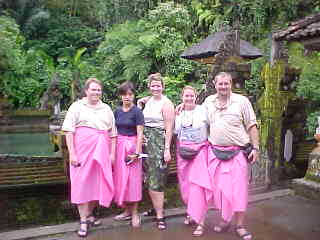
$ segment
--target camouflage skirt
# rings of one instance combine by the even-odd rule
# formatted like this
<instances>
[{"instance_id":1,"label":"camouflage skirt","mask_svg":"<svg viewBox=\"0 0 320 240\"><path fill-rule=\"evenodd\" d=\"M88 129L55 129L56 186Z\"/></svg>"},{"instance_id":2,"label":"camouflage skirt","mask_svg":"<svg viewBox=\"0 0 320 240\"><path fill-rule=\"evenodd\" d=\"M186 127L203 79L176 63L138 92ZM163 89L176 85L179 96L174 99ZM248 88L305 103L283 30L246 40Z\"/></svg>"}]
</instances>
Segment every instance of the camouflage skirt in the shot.
<instances>
[{"instance_id":1,"label":"camouflage skirt","mask_svg":"<svg viewBox=\"0 0 320 240\"><path fill-rule=\"evenodd\" d=\"M144 127L144 134L146 141L144 148L144 152L148 154L148 157L143 161L143 165L145 176L145 181L149 189L155 191L159 192L163 192L166 184L167 176L168 172L167 168L167 164L165 163L163 155L164 155L165 138L165 134L163 129L158 128Z\"/></svg>"}]
</instances>

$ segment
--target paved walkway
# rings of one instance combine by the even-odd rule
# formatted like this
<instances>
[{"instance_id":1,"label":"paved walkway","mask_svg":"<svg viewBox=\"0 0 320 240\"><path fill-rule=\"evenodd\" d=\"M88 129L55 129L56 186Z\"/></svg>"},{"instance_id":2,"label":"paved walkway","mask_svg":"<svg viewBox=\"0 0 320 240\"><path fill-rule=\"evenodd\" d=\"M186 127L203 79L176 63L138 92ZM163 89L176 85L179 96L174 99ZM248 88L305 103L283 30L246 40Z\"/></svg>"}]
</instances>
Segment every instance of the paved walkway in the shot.
<instances>
[{"instance_id":1,"label":"paved walkway","mask_svg":"<svg viewBox=\"0 0 320 240\"><path fill-rule=\"evenodd\" d=\"M293 190L285 189L262 194L258 194L250 197L250 204L248 212L247 223L248 228L254 235L253 239L264 240L275 240L279 239L284 240L320 240L320 206L319 202L313 201L294 195ZM103 219L103 226L91 231L86 239L91 240L160 240L181 239L186 240L193 239L192 234L193 226L184 226L182 214L184 213L184 209L171 209L166 212L168 216L168 229L165 231L160 231L155 228L155 225L150 218L144 218L142 227L135 229L131 228L127 223L119 223L115 222L110 218ZM60 225L22 230L10 232L0 233L0 240L20 240L24 239L45 240L76 240L81 239L73 231L78 228L78 223L69 223ZM213 232L212 227L214 223L218 221L218 212L214 210L210 210L207 217L205 234L200 239L233 240L240 239L235 236L233 231L227 233L219 234Z\"/></svg>"}]
</instances>

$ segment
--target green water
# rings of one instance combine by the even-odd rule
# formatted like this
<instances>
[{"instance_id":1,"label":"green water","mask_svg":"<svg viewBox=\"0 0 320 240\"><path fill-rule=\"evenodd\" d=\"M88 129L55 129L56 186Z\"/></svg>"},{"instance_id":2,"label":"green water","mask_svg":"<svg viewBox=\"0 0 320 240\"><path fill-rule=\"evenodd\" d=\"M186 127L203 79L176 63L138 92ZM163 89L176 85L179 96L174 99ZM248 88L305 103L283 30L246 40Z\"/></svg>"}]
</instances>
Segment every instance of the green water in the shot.
<instances>
[{"instance_id":1,"label":"green water","mask_svg":"<svg viewBox=\"0 0 320 240\"><path fill-rule=\"evenodd\" d=\"M0 134L0 154L15 154L31 156L50 156L55 155L53 149L53 145L50 143L49 134L50 133L45 132L41 133L10 133Z\"/></svg>"}]
</instances>

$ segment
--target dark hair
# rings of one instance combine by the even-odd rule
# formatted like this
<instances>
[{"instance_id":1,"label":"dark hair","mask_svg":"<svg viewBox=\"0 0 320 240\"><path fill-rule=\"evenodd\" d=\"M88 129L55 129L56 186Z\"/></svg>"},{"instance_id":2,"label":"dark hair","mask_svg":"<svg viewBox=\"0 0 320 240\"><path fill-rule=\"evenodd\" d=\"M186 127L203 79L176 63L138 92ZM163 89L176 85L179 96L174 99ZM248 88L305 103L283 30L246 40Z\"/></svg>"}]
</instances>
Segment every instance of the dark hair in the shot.
<instances>
[{"instance_id":1,"label":"dark hair","mask_svg":"<svg viewBox=\"0 0 320 240\"><path fill-rule=\"evenodd\" d=\"M103 86L103 85L101 81L95 78L90 77L92 78L88 78L85 83L84 88L86 90L88 90L91 83L93 83L93 82L97 84L101 87L102 90Z\"/></svg>"},{"instance_id":2,"label":"dark hair","mask_svg":"<svg viewBox=\"0 0 320 240\"><path fill-rule=\"evenodd\" d=\"M132 82L128 81L126 81L120 85L118 89L118 94L120 95L124 95L129 91L131 91L134 95L135 93L135 88Z\"/></svg>"}]
</instances>

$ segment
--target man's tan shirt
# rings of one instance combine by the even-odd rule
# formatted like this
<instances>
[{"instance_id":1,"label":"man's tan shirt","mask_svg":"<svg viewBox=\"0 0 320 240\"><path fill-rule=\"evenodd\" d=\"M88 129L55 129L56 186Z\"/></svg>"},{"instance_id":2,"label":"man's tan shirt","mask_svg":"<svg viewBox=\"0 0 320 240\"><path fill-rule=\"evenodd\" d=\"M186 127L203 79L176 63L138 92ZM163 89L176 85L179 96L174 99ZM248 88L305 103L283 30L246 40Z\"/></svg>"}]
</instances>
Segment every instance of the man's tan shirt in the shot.
<instances>
[{"instance_id":1,"label":"man's tan shirt","mask_svg":"<svg viewBox=\"0 0 320 240\"><path fill-rule=\"evenodd\" d=\"M210 124L210 130L208 139L210 143L214 145L227 146L235 145L239 146L243 146L251 141L248 133L248 129L253 126L257 124L256 117L251 104L247 97L243 96L239 94L231 93L229 101L224 108L219 108L217 102L217 94L209 96L206 98L203 104L206 108L208 112L208 116Z\"/></svg>"}]
</instances>

